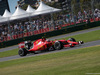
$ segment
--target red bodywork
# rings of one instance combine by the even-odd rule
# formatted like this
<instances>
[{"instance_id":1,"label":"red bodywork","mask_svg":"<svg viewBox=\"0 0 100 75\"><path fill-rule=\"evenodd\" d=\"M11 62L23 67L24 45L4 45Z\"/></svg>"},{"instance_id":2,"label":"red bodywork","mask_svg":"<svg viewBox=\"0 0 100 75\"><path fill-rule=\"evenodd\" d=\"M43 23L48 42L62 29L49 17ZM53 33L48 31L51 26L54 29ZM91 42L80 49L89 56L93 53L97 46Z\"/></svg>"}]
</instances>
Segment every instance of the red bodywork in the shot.
<instances>
[{"instance_id":1,"label":"red bodywork","mask_svg":"<svg viewBox=\"0 0 100 75\"><path fill-rule=\"evenodd\" d=\"M49 42L45 40L41 39L39 39L33 42L33 47L27 51L36 51L43 50L47 49L47 46L50 47L54 44L55 41L49 41ZM25 48L25 42L22 42L18 44L19 46L19 48Z\"/></svg>"},{"instance_id":2,"label":"red bodywork","mask_svg":"<svg viewBox=\"0 0 100 75\"><path fill-rule=\"evenodd\" d=\"M72 47L70 46L75 47L74 46L79 44L79 42L75 42L68 40L58 40L62 42L64 47ZM70 44L71 44L72 45L70 45Z\"/></svg>"},{"instance_id":3,"label":"red bodywork","mask_svg":"<svg viewBox=\"0 0 100 75\"><path fill-rule=\"evenodd\" d=\"M33 47L27 51L35 51L44 50L53 46L56 41L60 41L62 43L63 47L71 47L72 45L72 47L79 44L78 42L74 42L69 40L60 40L48 41L41 39L39 39L33 42ZM19 46L19 48L25 48L25 42L22 42L18 44ZM70 44L71 44L71 45L70 46Z\"/></svg>"},{"instance_id":4,"label":"red bodywork","mask_svg":"<svg viewBox=\"0 0 100 75\"><path fill-rule=\"evenodd\" d=\"M45 40L39 39L37 40L33 43L34 45L35 46L28 51L35 51L44 50L48 48L46 47L51 47L53 45L54 41L49 41L49 42Z\"/></svg>"}]
</instances>

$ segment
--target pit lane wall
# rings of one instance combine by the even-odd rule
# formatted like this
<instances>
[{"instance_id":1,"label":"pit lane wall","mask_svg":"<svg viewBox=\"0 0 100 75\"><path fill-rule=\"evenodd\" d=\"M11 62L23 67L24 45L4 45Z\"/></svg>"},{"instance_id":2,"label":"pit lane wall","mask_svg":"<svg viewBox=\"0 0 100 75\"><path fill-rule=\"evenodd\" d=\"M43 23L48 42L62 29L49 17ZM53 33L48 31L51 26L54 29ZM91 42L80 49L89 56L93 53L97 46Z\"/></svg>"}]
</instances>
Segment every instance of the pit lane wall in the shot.
<instances>
[{"instance_id":1,"label":"pit lane wall","mask_svg":"<svg viewBox=\"0 0 100 75\"><path fill-rule=\"evenodd\" d=\"M100 26L100 21L96 22L89 23L88 24L86 23L82 23L74 25L67 26L62 28L62 29L49 32L40 34L27 37L17 39L9 41L7 41L0 43L0 48L2 48L10 46L15 45L23 41L28 40L34 41L34 40L42 38L44 35L46 38L59 35L68 33L72 32L86 29L98 26Z\"/></svg>"}]
</instances>

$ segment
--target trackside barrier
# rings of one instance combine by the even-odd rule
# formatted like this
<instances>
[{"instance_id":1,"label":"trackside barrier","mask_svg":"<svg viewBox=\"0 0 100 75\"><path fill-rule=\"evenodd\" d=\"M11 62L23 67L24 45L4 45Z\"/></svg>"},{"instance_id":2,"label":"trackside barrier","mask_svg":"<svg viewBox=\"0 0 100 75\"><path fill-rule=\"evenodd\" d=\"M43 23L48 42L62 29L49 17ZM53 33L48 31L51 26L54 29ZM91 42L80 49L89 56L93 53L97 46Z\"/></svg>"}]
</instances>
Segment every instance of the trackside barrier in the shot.
<instances>
[{"instance_id":1,"label":"trackside barrier","mask_svg":"<svg viewBox=\"0 0 100 75\"><path fill-rule=\"evenodd\" d=\"M44 28L46 29L35 30L34 32L35 36L37 34L46 33L44 32L49 32L49 28Z\"/></svg>"},{"instance_id":2,"label":"trackside barrier","mask_svg":"<svg viewBox=\"0 0 100 75\"><path fill-rule=\"evenodd\" d=\"M86 24L87 23L78 24L64 27L63 29L53 31L45 33L37 34L39 35L34 35L27 37L25 37L13 40L1 42L0 44L0 48L3 48L9 46L15 45L23 41L28 40L32 40L32 41L40 38L44 36L48 37L46 38L59 35L68 33L80 30L84 30L85 29L94 27L99 26L100 26L100 21L97 22L94 22ZM48 31L47 29L46 31ZM26 35L28 35L27 33ZM44 32L45 32L45 31L44 30ZM36 31L36 33L37 33L37 32Z\"/></svg>"}]
</instances>

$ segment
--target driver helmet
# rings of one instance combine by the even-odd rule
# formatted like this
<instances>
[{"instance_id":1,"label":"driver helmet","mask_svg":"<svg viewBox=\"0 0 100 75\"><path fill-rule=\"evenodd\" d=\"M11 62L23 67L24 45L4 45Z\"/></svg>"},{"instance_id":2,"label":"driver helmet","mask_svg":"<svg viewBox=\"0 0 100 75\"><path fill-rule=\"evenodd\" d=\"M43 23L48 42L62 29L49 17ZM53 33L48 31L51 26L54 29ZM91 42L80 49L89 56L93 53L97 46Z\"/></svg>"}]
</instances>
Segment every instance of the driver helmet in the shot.
<instances>
[{"instance_id":1,"label":"driver helmet","mask_svg":"<svg viewBox=\"0 0 100 75\"><path fill-rule=\"evenodd\" d=\"M45 41L50 42L50 40L48 39Z\"/></svg>"},{"instance_id":2,"label":"driver helmet","mask_svg":"<svg viewBox=\"0 0 100 75\"><path fill-rule=\"evenodd\" d=\"M45 41L47 39L43 37L42 36L42 41Z\"/></svg>"},{"instance_id":3,"label":"driver helmet","mask_svg":"<svg viewBox=\"0 0 100 75\"><path fill-rule=\"evenodd\" d=\"M24 42L26 43L24 44L31 43L31 41L29 40Z\"/></svg>"},{"instance_id":4,"label":"driver helmet","mask_svg":"<svg viewBox=\"0 0 100 75\"><path fill-rule=\"evenodd\" d=\"M25 44L29 43L27 42L29 41L25 41Z\"/></svg>"}]
</instances>

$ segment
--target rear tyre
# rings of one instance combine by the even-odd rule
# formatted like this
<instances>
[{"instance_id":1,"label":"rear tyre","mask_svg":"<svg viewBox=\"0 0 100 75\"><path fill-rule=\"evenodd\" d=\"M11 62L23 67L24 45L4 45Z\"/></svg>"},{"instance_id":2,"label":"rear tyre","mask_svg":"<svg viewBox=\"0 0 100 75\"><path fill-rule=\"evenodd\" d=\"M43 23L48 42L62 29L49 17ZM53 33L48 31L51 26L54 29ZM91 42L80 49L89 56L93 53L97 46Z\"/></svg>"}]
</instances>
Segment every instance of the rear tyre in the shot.
<instances>
[{"instance_id":1,"label":"rear tyre","mask_svg":"<svg viewBox=\"0 0 100 75\"><path fill-rule=\"evenodd\" d=\"M28 52L27 51L25 48L21 48L21 50L20 48L18 52L19 56L26 56Z\"/></svg>"},{"instance_id":2,"label":"rear tyre","mask_svg":"<svg viewBox=\"0 0 100 75\"><path fill-rule=\"evenodd\" d=\"M75 42L77 41L73 38L69 38L68 40Z\"/></svg>"},{"instance_id":3,"label":"rear tyre","mask_svg":"<svg viewBox=\"0 0 100 75\"><path fill-rule=\"evenodd\" d=\"M54 49L59 50L63 48L63 46L61 42L60 41L56 41L54 45Z\"/></svg>"}]
</instances>

